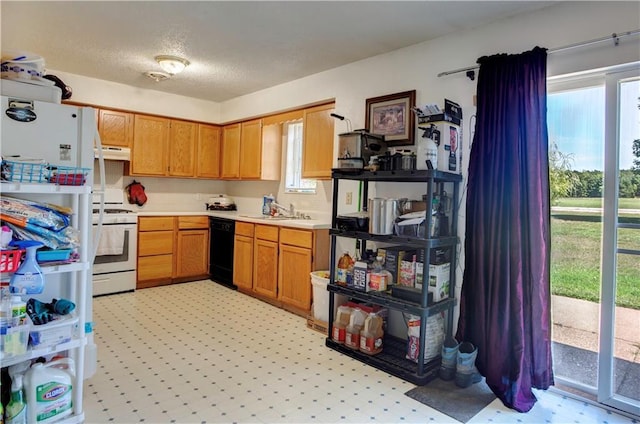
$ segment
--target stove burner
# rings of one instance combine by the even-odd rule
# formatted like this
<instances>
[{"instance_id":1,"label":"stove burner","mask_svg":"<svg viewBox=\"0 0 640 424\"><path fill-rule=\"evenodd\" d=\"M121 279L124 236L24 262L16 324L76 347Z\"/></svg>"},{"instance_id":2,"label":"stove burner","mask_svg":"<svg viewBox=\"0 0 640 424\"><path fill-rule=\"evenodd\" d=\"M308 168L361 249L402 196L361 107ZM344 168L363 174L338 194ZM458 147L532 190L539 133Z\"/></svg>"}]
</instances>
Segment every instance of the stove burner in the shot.
<instances>
[{"instance_id":1,"label":"stove burner","mask_svg":"<svg viewBox=\"0 0 640 424\"><path fill-rule=\"evenodd\" d=\"M206 210L219 211L233 211L237 210L236 206L235 204L227 205L210 204L206 204Z\"/></svg>"}]
</instances>

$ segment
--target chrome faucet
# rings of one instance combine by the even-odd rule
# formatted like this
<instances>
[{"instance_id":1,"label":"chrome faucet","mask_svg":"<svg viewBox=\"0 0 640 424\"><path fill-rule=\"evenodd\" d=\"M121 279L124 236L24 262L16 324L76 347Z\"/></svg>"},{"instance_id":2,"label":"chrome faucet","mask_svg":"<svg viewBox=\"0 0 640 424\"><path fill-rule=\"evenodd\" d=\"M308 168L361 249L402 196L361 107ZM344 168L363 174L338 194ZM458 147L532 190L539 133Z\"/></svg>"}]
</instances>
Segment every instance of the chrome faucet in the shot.
<instances>
[{"instance_id":1,"label":"chrome faucet","mask_svg":"<svg viewBox=\"0 0 640 424\"><path fill-rule=\"evenodd\" d=\"M294 215L294 209L292 204L291 203L289 209L275 202L272 202L271 205L278 210L282 211L283 212L288 216L293 217Z\"/></svg>"}]
</instances>

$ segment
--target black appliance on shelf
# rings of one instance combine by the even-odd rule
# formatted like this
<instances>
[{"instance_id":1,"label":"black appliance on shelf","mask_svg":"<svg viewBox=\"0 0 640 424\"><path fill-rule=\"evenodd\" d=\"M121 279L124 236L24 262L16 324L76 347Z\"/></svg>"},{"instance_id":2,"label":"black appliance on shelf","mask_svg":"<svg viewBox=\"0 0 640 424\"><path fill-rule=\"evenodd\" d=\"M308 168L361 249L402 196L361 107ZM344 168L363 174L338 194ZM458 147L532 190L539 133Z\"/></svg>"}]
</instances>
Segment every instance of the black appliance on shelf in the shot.
<instances>
[{"instance_id":1,"label":"black appliance on shelf","mask_svg":"<svg viewBox=\"0 0 640 424\"><path fill-rule=\"evenodd\" d=\"M209 266L210 280L234 289L238 288L233 284L233 259L235 228L235 221L229 219L214 217L209 217L210 237L210 261Z\"/></svg>"}]
</instances>

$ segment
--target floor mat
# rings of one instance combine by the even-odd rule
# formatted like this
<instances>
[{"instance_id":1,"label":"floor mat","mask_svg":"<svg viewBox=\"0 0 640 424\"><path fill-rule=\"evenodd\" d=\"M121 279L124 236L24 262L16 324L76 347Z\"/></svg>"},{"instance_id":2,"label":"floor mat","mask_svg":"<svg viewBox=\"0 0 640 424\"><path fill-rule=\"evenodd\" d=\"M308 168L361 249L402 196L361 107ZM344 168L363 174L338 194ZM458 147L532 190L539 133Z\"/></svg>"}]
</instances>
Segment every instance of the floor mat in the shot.
<instances>
[{"instance_id":1,"label":"floor mat","mask_svg":"<svg viewBox=\"0 0 640 424\"><path fill-rule=\"evenodd\" d=\"M445 381L438 378L425 385L417 387L405 393L408 396L449 416L463 423L468 421L496 398L494 394L485 383L484 379L480 382L463 389L457 386L454 381Z\"/></svg>"}]
</instances>

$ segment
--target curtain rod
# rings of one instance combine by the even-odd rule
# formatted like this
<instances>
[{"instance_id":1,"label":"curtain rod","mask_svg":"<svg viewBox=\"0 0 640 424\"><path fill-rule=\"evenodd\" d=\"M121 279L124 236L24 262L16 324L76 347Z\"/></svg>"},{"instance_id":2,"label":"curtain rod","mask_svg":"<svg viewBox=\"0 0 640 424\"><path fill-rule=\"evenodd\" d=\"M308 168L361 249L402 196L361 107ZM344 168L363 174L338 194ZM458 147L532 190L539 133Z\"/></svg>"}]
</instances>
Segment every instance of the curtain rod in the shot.
<instances>
[{"instance_id":1,"label":"curtain rod","mask_svg":"<svg viewBox=\"0 0 640 424\"><path fill-rule=\"evenodd\" d=\"M614 33L611 35L591 40L568 45L548 50L548 54L556 53L575 48L582 47L612 40L614 42L614 46L618 46L620 38L631 36L640 34L640 29L636 30L628 31L621 33ZM437 77L445 76L459 73L466 72L468 77L472 80L475 78L475 70L479 68L479 65L476 65L439 73Z\"/></svg>"}]
</instances>

